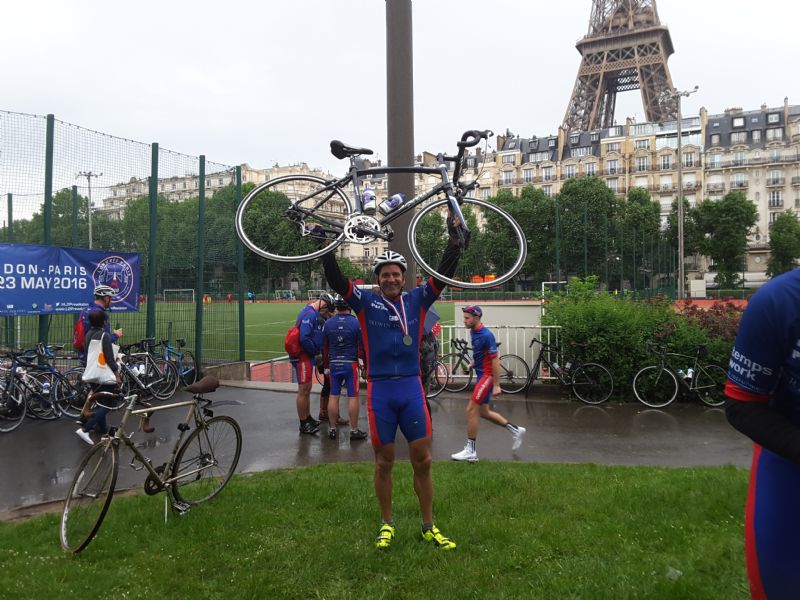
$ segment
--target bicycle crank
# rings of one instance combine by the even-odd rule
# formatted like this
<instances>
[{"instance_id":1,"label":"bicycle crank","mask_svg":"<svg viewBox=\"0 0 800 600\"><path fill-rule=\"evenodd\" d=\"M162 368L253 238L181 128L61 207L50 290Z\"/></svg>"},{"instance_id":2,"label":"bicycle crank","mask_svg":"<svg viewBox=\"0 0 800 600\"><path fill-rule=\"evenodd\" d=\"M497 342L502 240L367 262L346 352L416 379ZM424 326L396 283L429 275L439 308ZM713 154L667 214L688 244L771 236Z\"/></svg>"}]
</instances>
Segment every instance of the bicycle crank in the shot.
<instances>
[{"instance_id":1,"label":"bicycle crank","mask_svg":"<svg viewBox=\"0 0 800 600\"><path fill-rule=\"evenodd\" d=\"M144 490L147 495L155 495L164 489L163 482L151 474L149 474L144 483ZM166 463L155 468L156 473L162 475L166 467Z\"/></svg>"}]
</instances>

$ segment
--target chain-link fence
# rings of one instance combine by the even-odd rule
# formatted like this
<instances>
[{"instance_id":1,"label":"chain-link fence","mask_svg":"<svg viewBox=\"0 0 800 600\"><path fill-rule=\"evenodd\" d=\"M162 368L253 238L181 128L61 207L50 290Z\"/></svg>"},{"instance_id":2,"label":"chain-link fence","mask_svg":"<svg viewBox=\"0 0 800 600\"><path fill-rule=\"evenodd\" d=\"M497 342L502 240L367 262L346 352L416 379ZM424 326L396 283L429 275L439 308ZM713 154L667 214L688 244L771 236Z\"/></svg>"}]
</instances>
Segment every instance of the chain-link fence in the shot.
<instances>
[{"instance_id":1,"label":"chain-link fence","mask_svg":"<svg viewBox=\"0 0 800 600\"><path fill-rule=\"evenodd\" d=\"M46 116L0 111L0 241L88 248L139 253L141 264L141 293L138 313L113 313L111 327L121 326L124 330L123 343L131 343L146 337L187 339L187 346L209 363L244 359L243 299L244 293L242 248L233 232L234 213L241 196L241 169L159 148L157 143L143 143L94 131ZM39 341L70 346L76 315L4 317L0 346L29 348ZM87 304L94 299L88 292Z\"/></svg>"}]
</instances>

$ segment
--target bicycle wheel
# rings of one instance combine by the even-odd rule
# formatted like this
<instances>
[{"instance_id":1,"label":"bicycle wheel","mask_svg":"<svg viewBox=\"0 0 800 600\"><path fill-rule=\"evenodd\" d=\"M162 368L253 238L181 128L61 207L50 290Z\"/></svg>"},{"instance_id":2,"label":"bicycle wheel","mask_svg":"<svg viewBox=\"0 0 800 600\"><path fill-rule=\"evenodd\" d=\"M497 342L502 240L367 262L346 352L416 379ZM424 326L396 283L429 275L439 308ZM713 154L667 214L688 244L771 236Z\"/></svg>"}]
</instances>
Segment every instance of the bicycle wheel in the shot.
<instances>
[{"instance_id":1,"label":"bicycle wheel","mask_svg":"<svg viewBox=\"0 0 800 600\"><path fill-rule=\"evenodd\" d=\"M576 397L583 402L587 404L594 405L600 404L608 400L613 392L613 378L608 369L601 365L596 363L584 363L575 369L572 378L571 388Z\"/></svg>"},{"instance_id":2,"label":"bicycle wheel","mask_svg":"<svg viewBox=\"0 0 800 600\"><path fill-rule=\"evenodd\" d=\"M460 392L468 388L471 383L473 375L473 370L467 368L468 364L467 360L461 355L456 353L452 353L442 357L441 362L448 368L449 378L445 384L445 389L450 392Z\"/></svg>"},{"instance_id":3,"label":"bicycle wheel","mask_svg":"<svg viewBox=\"0 0 800 600\"><path fill-rule=\"evenodd\" d=\"M700 400L707 405L713 407L717 407L724 404L726 397L724 393L724 389L727 378L727 371L723 368L716 365L698 365L698 369L695 375L695 381L692 387Z\"/></svg>"},{"instance_id":4,"label":"bicycle wheel","mask_svg":"<svg viewBox=\"0 0 800 600\"><path fill-rule=\"evenodd\" d=\"M154 365L148 362L146 377L148 381L152 381L156 379L163 378L161 381L152 386L153 395L160 400L167 400L171 398L177 390L179 383L179 379L177 369L174 363L163 358L154 358Z\"/></svg>"},{"instance_id":5,"label":"bicycle wheel","mask_svg":"<svg viewBox=\"0 0 800 600\"><path fill-rule=\"evenodd\" d=\"M195 358L192 352L187 350L183 352L182 358L178 364L180 365L180 379L184 386L188 386L196 382L198 376L197 365Z\"/></svg>"},{"instance_id":6,"label":"bicycle wheel","mask_svg":"<svg viewBox=\"0 0 800 600\"><path fill-rule=\"evenodd\" d=\"M667 369L656 365L652 365L642 368L633 378L633 390L637 399L647 406L655 408L665 407L674 401L678 392L678 382L674 373Z\"/></svg>"},{"instance_id":7,"label":"bicycle wheel","mask_svg":"<svg viewBox=\"0 0 800 600\"><path fill-rule=\"evenodd\" d=\"M56 420L60 415L54 400L55 396L54 387L56 386L53 375L49 372L42 372L32 373L27 380L27 390L26 397L28 404L28 416L44 420Z\"/></svg>"},{"instance_id":8,"label":"bicycle wheel","mask_svg":"<svg viewBox=\"0 0 800 600\"><path fill-rule=\"evenodd\" d=\"M60 538L63 549L69 552L77 553L84 549L92 540L101 526L113 496L118 472L118 447L109 440L92 447L86 454L78 467L63 507L60 529Z\"/></svg>"},{"instance_id":9,"label":"bicycle wheel","mask_svg":"<svg viewBox=\"0 0 800 600\"><path fill-rule=\"evenodd\" d=\"M344 240L344 226L353 211L351 201L343 190L319 177L307 175L292 175L277 178L257 186L244 198L237 209L235 220L236 233L246 247L260 256L282 262L302 262L320 257L338 246ZM318 225L324 229L327 238L333 240L327 247L320 249L318 245L319 239L308 234L308 229Z\"/></svg>"},{"instance_id":10,"label":"bicycle wheel","mask_svg":"<svg viewBox=\"0 0 800 600\"><path fill-rule=\"evenodd\" d=\"M204 425L192 431L178 452L172 474L172 491L175 499L194 505L209 500L221 491L229 481L237 466L241 450L242 439L240 427L235 420L227 416L218 416L205 421Z\"/></svg>"},{"instance_id":11,"label":"bicycle wheel","mask_svg":"<svg viewBox=\"0 0 800 600\"><path fill-rule=\"evenodd\" d=\"M525 360L518 356L511 354L500 356L500 379L499 384L504 393L515 394L521 392L525 387L527 381L530 374L529 368Z\"/></svg>"},{"instance_id":12,"label":"bicycle wheel","mask_svg":"<svg viewBox=\"0 0 800 600\"><path fill-rule=\"evenodd\" d=\"M446 364L441 361L437 360L433 371L429 376L426 397L429 399L438 396L446 387L449 377L449 373Z\"/></svg>"},{"instance_id":13,"label":"bicycle wheel","mask_svg":"<svg viewBox=\"0 0 800 600\"><path fill-rule=\"evenodd\" d=\"M448 199L439 199L422 208L412 219L408 231L408 241L411 252L421 269L449 285L467 289L483 289L497 286L508 281L518 273L524 264L527 253L527 241L521 228L507 212L497 206L476 198L464 198L460 207L470 229L470 242L465 254L473 257L480 262L468 261L477 264L486 265L485 274L493 274L494 278L480 282L470 282L470 276L476 273L463 274L464 281L448 278L435 271L432 265L437 265L445 246L447 235L445 221L448 205Z\"/></svg>"},{"instance_id":14,"label":"bicycle wheel","mask_svg":"<svg viewBox=\"0 0 800 600\"><path fill-rule=\"evenodd\" d=\"M12 431L19 427L24 420L27 413L27 403L23 393L17 385L9 383L10 389L4 390L0 398L0 433L7 433Z\"/></svg>"},{"instance_id":15,"label":"bicycle wheel","mask_svg":"<svg viewBox=\"0 0 800 600\"><path fill-rule=\"evenodd\" d=\"M71 418L79 418L86 397L87 389L81 378L83 371L82 369L72 369L57 376L56 396L55 400L61 413Z\"/></svg>"}]
</instances>

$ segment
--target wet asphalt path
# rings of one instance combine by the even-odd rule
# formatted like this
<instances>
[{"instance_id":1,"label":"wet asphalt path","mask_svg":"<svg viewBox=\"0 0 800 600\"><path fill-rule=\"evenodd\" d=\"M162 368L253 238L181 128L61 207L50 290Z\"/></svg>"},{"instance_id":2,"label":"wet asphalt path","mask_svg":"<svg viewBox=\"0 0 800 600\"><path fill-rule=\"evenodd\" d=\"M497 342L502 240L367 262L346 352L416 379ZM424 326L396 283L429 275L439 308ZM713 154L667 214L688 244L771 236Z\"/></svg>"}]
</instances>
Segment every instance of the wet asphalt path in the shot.
<instances>
[{"instance_id":1,"label":"wet asphalt path","mask_svg":"<svg viewBox=\"0 0 800 600\"><path fill-rule=\"evenodd\" d=\"M512 395L495 403L495 408L515 424L528 428L522 448L512 453L509 432L483 420L476 445L481 460L622 465L699 466L733 465L747 468L750 463L751 443L727 424L722 410L708 408L692 402L676 404L663 410L649 409L637 403L589 406L559 397L556 391L544 394L540 388L529 401ZM333 462L372 462L371 442L349 442L347 427L340 428L340 440L329 440L325 423L315 436L300 436L291 384L267 384L271 389L249 387L223 387L208 396L216 402L233 402L215 409L215 414L227 414L239 421L243 431L243 449L237 472L252 472ZM0 518L13 516L17 509L64 498L76 467L88 446L73 433L77 425L66 419L49 422L27 420L18 430L0 437ZM432 403L433 436L432 447L434 460L450 460L450 454L463 448L466 435L466 393L437 398ZM173 448L184 409L157 413L152 420L157 429L153 434L136 433L134 439L156 465L165 461ZM121 451L118 488L141 487L147 473L129 468L130 452ZM406 444L398 432L398 461L407 458ZM360 427L367 430L363 393ZM312 394L312 414L316 414L318 393ZM188 393L177 393L175 400L188 399ZM114 425L119 416L112 414L108 422Z\"/></svg>"}]
</instances>

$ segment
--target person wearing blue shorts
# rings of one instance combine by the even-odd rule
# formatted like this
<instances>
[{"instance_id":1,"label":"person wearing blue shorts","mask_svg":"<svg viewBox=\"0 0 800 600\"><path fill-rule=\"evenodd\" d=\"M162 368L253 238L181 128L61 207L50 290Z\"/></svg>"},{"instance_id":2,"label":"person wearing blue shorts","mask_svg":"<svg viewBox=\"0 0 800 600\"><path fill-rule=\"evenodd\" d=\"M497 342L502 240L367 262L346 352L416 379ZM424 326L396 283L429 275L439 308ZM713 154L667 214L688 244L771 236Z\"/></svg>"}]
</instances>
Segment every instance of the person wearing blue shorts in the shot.
<instances>
[{"instance_id":1,"label":"person wearing blue shorts","mask_svg":"<svg viewBox=\"0 0 800 600\"><path fill-rule=\"evenodd\" d=\"M350 307L338 293L333 300L337 313L327 320L323 328L323 355L330 381L330 394L327 409L329 420L328 435L330 439L337 439L337 425L344 425L348 423L339 419L339 402L342 386L346 388L348 399L349 422L351 425L350 440L365 440L368 434L358 428L359 409L358 396L360 380L358 362L361 346L361 334L359 322L350 312Z\"/></svg>"},{"instance_id":2,"label":"person wearing blue shorts","mask_svg":"<svg viewBox=\"0 0 800 600\"><path fill-rule=\"evenodd\" d=\"M493 333L481 323L482 311L480 306L473 305L462 308L464 325L470 330L473 353L473 360L469 367L475 370L477 381L467 408L467 443L462 451L451 455L451 459L459 461L477 462L476 441L479 425L479 417L490 421L508 430L512 436L512 450L518 449L521 445L526 429L514 425L499 413L491 410L489 404L492 397L500 395L502 391L499 384L500 366L496 342Z\"/></svg>"},{"instance_id":3,"label":"person wearing blue shorts","mask_svg":"<svg viewBox=\"0 0 800 600\"><path fill-rule=\"evenodd\" d=\"M332 251L321 257L326 279L333 290L339 293L353 309L361 327L367 378L367 404L370 435L375 455L374 485L383 521L375 544L377 548L389 548L396 534L392 505L392 472L395 460L395 437L398 427L407 439L415 492L418 498L422 519L422 539L443 550L454 549L456 544L442 534L433 521L433 491L430 444L431 425L420 376L420 341L427 311L440 295L446 284L432 277L423 285L404 293L407 263L403 256L390 249L375 257L372 267L380 293L360 288L344 277ZM437 271L447 277L452 277L462 252L453 227L453 217L448 217L449 240Z\"/></svg>"},{"instance_id":4,"label":"person wearing blue shorts","mask_svg":"<svg viewBox=\"0 0 800 600\"><path fill-rule=\"evenodd\" d=\"M800 598L800 268L771 279L750 300L741 321L730 361L725 391L729 399L725 413L732 426L753 440L754 448L745 513L745 555L752 599L787 600Z\"/></svg>"}]
</instances>

